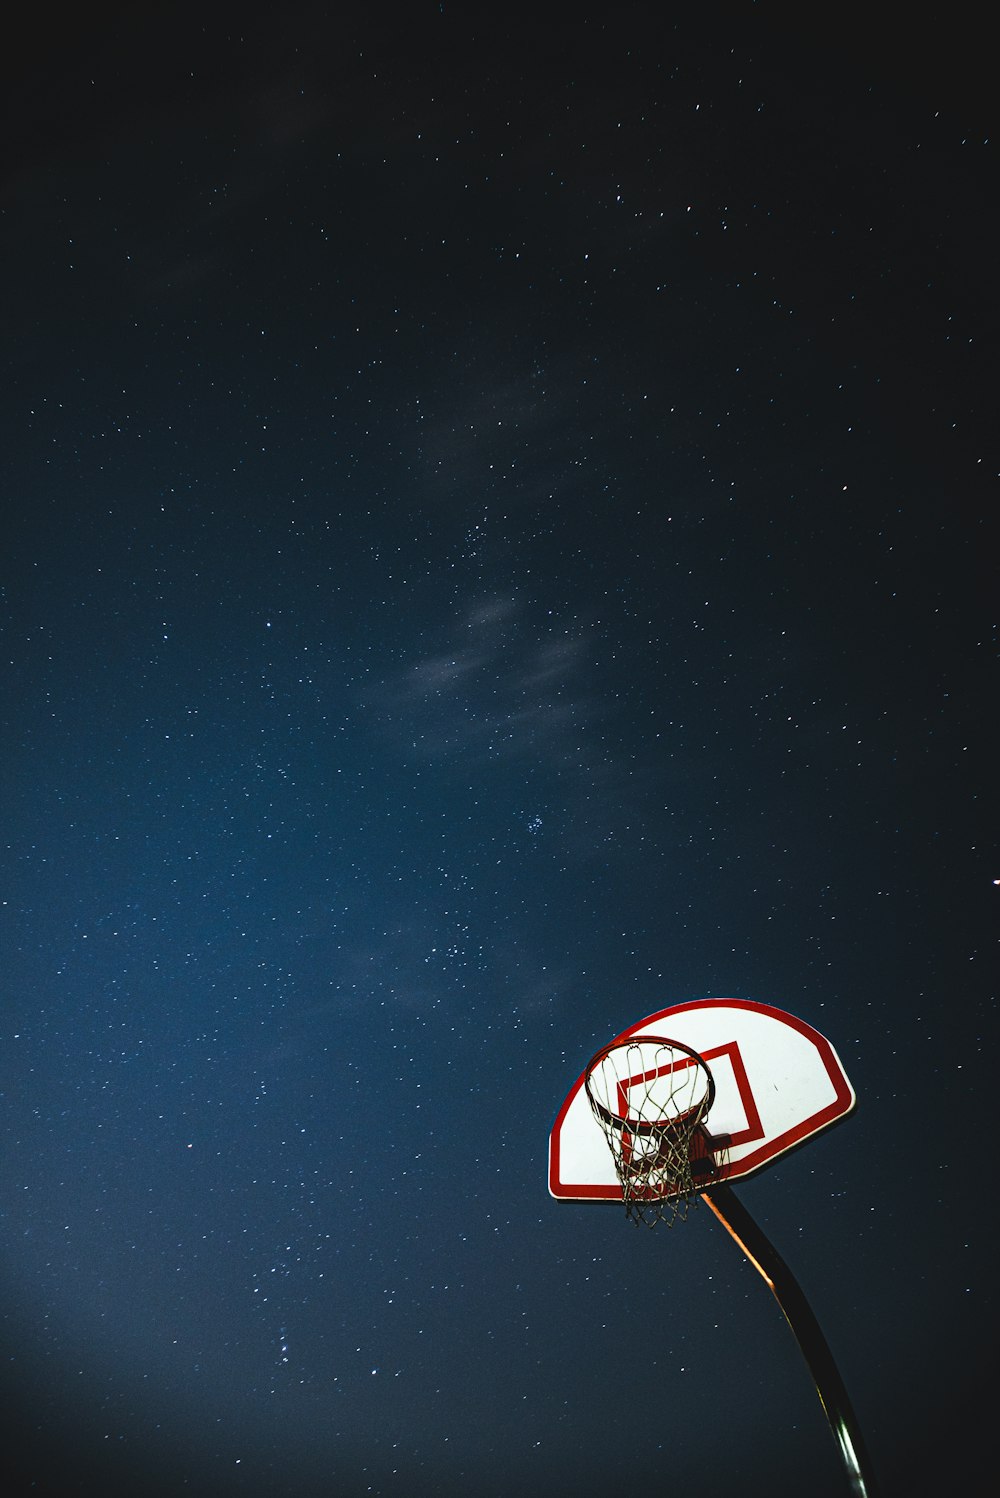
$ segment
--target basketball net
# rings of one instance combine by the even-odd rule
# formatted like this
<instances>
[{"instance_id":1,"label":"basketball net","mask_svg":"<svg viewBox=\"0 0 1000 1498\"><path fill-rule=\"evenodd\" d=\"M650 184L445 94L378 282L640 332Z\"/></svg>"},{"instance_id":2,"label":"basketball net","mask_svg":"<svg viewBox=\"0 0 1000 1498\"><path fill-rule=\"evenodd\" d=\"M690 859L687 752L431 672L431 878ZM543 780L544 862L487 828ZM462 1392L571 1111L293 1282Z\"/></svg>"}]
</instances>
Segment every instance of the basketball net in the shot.
<instances>
[{"instance_id":1,"label":"basketball net","mask_svg":"<svg viewBox=\"0 0 1000 1498\"><path fill-rule=\"evenodd\" d=\"M715 1097L714 1081L705 1060L686 1046L659 1037L643 1036L612 1044L596 1054L586 1070L585 1084L592 1111L610 1147L629 1219L650 1226L664 1220L668 1226L686 1217L691 1203L715 1171L703 1122Z\"/></svg>"}]
</instances>

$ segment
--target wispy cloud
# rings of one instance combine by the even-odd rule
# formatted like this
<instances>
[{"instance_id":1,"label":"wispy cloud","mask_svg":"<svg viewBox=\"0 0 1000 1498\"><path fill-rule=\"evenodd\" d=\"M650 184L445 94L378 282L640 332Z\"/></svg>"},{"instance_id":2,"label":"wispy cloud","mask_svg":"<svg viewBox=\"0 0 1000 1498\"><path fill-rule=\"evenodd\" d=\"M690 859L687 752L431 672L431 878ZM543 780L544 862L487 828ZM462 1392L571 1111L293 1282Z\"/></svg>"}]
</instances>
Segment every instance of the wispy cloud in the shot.
<instances>
[{"instance_id":1,"label":"wispy cloud","mask_svg":"<svg viewBox=\"0 0 1000 1498\"><path fill-rule=\"evenodd\" d=\"M462 611L429 650L364 690L363 705L382 727L415 752L436 757L448 754L475 755L493 759L533 756L550 764L566 760L601 711L588 680L589 654L583 633L551 632L530 617L527 607L514 598L493 596L476 600Z\"/></svg>"}]
</instances>

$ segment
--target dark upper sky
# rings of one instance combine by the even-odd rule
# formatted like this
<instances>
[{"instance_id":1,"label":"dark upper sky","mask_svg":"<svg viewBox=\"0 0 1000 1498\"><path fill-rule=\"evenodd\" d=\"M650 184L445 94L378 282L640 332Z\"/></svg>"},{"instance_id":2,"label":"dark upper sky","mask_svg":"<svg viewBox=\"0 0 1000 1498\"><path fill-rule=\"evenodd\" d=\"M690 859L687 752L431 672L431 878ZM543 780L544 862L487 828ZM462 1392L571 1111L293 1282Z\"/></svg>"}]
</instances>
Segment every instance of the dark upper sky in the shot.
<instances>
[{"instance_id":1,"label":"dark upper sky","mask_svg":"<svg viewBox=\"0 0 1000 1498\"><path fill-rule=\"evenodd\" d=\"M786 1007L832 1039L860 1096L857 1115L737 1189L803 1283L839 1363L887 1495L969 1480L981 1457L982 1365L995 1339L993 1195L981 1192L995 1052L995 566L987 520L996 472L996 194L985 39L949 12L947 33L878 31L838 11L810 28L766 7L500 7L415 2L405 6L176 9L29 21L4 62L8 165L4 184L2 1286L7 1443L19 1491L62 1495L599 1495L631 1482L718 1494L845 1493L835 1449L802 1359L765 1288L704 1208L672 1232L637 1232L618 1209L558 1206L546 1195L546 1135L562 1097L595 1047L643 1015L689 998L730 994Z\"/></svg>"}]
</instances>

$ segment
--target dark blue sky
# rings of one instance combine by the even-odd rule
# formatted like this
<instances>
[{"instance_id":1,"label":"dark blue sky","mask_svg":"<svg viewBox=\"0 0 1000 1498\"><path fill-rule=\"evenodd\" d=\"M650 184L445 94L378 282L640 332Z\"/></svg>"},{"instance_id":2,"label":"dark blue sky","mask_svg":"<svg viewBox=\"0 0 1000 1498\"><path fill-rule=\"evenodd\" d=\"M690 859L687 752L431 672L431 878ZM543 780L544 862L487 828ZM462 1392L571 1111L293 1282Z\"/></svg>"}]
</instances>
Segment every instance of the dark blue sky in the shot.
<instances>
[{"instance_id":1,"label":"dark blue sky","mask_svg":"<svg viewBox=\"0 0 1000 1498\"><path fill-rule=\"evenodd\" d=\"M980 1193L995 1034L995 583L987 520L995 477L995 186L981 41L967 25L936 36L791 26L763 8L579 7L574 24L525 9L383 4L365 22L295 3L280 14L106 11L57 35L30 24L4 66L11 164L5 179L2 1296L7 1444L18 1492L261 1495L597 1495L626 1480L832 1498L846 1489L803 1359L765 1288L705 1209L671 1232L636 1232L619 1209L558 1206L546 1195L546 1136L564 1094L595 1047L646 1014L690 998L730 994L788 1008L832 1039L860 1096L857 1115L737 1189L801 1281L833 1347L887 1495L978 1471L983 1362L995 1340L994 1204Z\"/></svg>"}]
</instances>

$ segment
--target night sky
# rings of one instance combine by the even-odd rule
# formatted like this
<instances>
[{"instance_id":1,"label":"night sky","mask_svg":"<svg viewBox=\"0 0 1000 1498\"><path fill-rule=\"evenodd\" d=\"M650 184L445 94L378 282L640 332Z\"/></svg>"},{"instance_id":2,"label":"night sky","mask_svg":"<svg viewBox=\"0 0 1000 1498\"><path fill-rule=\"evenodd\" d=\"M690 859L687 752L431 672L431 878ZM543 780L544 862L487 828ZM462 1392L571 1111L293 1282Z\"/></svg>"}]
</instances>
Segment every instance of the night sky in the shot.
<instances>
[{"instance_id":1,"label":"night sky","mask_svg":"<svg viewBox=\"0 0 1000 1498\"><path fill-rule=\"evenodd\" d=\"M832 1040L858 1093L856 1114L735 1189L797 1275L832 1345L886 1495L960 1490L985 1459L996 1369L994 1110L996 1047L995 555L997 194L986 39L951 9L933 32L878 30L833 10L810 23L768 6L413 4L105 9L64 24L40 13L6 46L3 230L2 1147L0 1166L4 1464L18 1495L584 1497L625 1491L845 1495L836 1449L799 1350L766 1288L704 1205L671 1231L635 1229L618 1206L558 1205L546 1192L547 1132L566 1092L595 1048L645 1015L692 998L733 995L787 1008Z\"/></svg>"}]
</instances>

